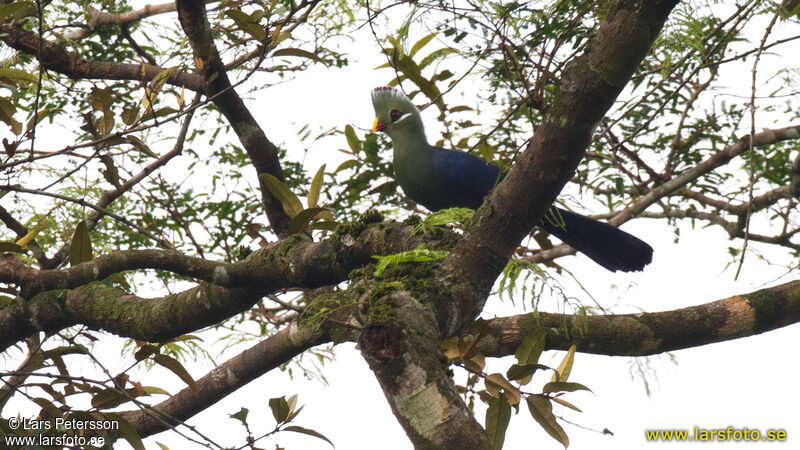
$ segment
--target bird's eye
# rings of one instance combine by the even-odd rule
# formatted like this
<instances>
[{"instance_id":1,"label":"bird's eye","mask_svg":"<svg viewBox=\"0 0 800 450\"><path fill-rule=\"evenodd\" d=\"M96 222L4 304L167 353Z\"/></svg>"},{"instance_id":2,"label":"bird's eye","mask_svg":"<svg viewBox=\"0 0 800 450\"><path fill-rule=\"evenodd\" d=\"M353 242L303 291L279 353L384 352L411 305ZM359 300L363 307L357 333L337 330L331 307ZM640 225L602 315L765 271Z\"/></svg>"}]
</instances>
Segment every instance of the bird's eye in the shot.
<instances>
[{"instance_id":1,"label":"bird's eye","mask_svg":"<svg viewBox=\"0 0 800 450\"><path fill-rule=\"evenodd\" d=\"M402 117L403 114L398 110L395 109L390 112L390 118L392 122L394 122L398 120Z\"/></svg>"}]
</instances>

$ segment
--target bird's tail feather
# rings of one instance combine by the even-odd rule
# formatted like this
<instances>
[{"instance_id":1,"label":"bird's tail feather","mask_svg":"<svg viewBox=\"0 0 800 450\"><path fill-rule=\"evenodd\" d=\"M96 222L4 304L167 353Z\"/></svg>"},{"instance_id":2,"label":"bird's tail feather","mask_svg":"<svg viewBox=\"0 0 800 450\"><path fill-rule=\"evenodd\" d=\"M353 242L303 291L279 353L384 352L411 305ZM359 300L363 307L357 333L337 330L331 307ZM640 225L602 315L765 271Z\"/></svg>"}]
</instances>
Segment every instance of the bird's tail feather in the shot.
<instances>
[{"instance_id":1,"label":"bird's tail feather","mask_svg":"<svg viewBox=\"0 0 800 450\"><path fill-rule=\"evenodd\" d=\"M553 207L549 210L547 216L540 222L540 227L570 246L581 252L600 265L611 271L639 271L651 262L653 250L651 246L634 236L608 224L576 213Z\"/></svg>"}]
</instances>

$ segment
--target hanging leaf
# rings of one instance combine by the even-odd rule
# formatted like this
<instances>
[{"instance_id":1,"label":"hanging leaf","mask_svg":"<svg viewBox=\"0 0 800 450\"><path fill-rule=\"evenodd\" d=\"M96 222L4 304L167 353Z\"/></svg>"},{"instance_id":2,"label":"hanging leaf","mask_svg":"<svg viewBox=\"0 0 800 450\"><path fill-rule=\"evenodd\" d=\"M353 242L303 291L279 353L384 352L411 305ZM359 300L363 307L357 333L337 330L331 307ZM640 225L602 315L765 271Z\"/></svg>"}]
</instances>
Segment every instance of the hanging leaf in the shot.
<instances>
[{"instance_id":1,"label":"hanging leaf","mask_svg":"<svg viewBox=\"0 0 800 450\"><path fill-rule=\"evenodd\" d=\"M486 429L489 446L493 449L498 450L502 449L507 429L510 421L511 413L511 406L502 393L500 398L491 398L486 413L485 425Z\"/></svg>"},{"instance_id":2,"label":"hanging leaf","mask_svg":"<svg viewBox=\"0 0 800 450\"><path fill-rule=\"evenodd\" d=\"M526 399L530 413L536 422L540 424L545 431L552 437L558 441L566 448L569 446L569 439L562 427L557 422L552 410L552 404L549 398L533 395L529 395Z\"/></svg>"},{"instance_id":3,"label":"hanging leaf","mask_svg":"<svg viewBox=\"0 0 800 450\"><path fill-rule=\"evenodd\" d=\"M71 266L75 266L83 262L90 261L92 258L92 247L87 225L85 221L81 221L78 225L72 237L69 257Z\"/></svg>"},{"instance_id":4,"label":"hanging leaf","mask_svg":"<svg viewBox=\"0 0 800 450\"><path fill-rule=\"evenodd\" d=\"M113 413L104 413L104 418L112 420L118 425L120 435L136 450L145 450L145 447L140 436L135 428L120 415ZM157 444L163 448L168 448L162 444Z\"/></svg>"},{"instance_id":5,"label":"hanging leaf","mask_svg":"<svg viewBox=\"0 0 800 450\"><path fill-rule=\"evenodd\" d=\"M332 442L326 437L320 433L314 430L294 425L288 426L282 429L284 430L309 435L325 441L335 448Z\"/></svg>"},{"instance_id":6,"label":"hanging leaf","mask_svg":"<svg viewBox=\"0 0 800 450\"><path fill-rule=\"evenodd\" d=\"M298 197L292 192L287 185L268 172L263 174L259 175L259 179L264 183L269 191L282 205L284 210L289 217L293 218L299 214L304 208Z\"/></svg>"},{"instance_id":7,"label":"hanging leaf","mask_svg":"<svg viewBox=\"0 0 800 450\"><path fill-rule=\"evenodd\" d=\"M22 124L13 118L13 116L16 111L15 107L8 99L0 97L0 121L4 122L11 127L12 131L15 135L19 135L22 131Z\"/></svg>"}]
</instances>

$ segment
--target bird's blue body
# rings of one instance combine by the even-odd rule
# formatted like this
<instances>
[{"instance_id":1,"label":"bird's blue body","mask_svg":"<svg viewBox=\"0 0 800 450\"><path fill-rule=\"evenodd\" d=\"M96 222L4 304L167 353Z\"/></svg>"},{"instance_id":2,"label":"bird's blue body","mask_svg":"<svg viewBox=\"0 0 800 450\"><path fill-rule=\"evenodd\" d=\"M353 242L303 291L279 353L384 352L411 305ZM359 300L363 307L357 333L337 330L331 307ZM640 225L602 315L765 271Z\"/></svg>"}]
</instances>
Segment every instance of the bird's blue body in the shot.
<instances>
[{"instance_id":1,"label":"bird's blue body","mask_svg":"<svg viewBox=\"0 0 800 450\"><path fill-rule=\"evenodd\" d=\"M373 89L372 98L377 117L372 131L385 131L392 140L394 173L397 182L408 197L432 211L454 207L478 208L504 174L500 169L468 153L440 148L428 144L419 112L410 100L403 94L389 87ZM648 244L625 232L605 223L554 206L539 226L609 270L633 271L640 270L652 260L652 249Z\"/></svg>"}]
</instances>

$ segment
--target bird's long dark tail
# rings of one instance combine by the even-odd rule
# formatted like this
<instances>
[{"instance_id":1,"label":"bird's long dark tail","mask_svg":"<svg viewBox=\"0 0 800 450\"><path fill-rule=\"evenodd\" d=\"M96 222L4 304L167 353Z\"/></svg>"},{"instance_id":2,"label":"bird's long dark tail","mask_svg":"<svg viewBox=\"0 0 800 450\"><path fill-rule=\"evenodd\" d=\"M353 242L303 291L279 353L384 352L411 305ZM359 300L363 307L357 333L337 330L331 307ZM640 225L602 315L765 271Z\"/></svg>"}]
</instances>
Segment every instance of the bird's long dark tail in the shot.
<instances>
[{"instance_id":1,"label":"bird's long dark tail","mask_svg":"<svg viewBox=\"0 0 800 450\"><path fill-rule=\"evenodd\" d=\"M600 265L611 271L639 271L652 261L653 250L650 245L634 236L608 224L576 213L553 207L542 220L539 226L565 243L581 252Z\"/></svg>"}]
</instances>

